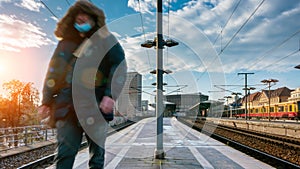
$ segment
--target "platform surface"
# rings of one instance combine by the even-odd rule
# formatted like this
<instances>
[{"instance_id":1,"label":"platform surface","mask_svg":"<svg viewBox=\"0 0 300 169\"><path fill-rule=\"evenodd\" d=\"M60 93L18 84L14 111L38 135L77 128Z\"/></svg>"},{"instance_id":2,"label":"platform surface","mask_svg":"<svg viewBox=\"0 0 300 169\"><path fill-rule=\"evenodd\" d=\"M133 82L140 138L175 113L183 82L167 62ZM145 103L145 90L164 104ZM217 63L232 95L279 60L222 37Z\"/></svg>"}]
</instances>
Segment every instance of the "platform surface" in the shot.
<instances>
[{"instance_id":1,"label":"platform surface","mask_svg":"<svg viewBox=\"0 0 300 169\"><path fill-rule=\"evenodd\" d=\"M165 160L158 160L153 158L156 145L156 122L155 118L147 118L149 119L144 119L126 129L116 133L113 135L108 137L106 143L106 154L105 169L155 169L159 168L168 169L189 169L212 168L240 169L244 168L251 169L267 169L272 167L234 149L207 136L190 128L182 123L178 122L176 118L164 118L163 132L164 148L166 155ZM87 162L88 160L88 149L83 149L77 156L74 166L76 169L88 168Z\"/></svg>"},{"instance_id":2,"label":"platform surface","mask_svg":"<svg viewBox=\"0 0 300 169\"><path fill-rule=\"evenodd\" d=\"M175 118L164 118L163 133L165 159L161 160L154 159L154 152L156 145L156 122L155 118L148 118L142 120L127 128L108 137L106 141L105 169L199 169L203 168L208 169L244 169L267 169L274 168L266 164L234 149L203 134L190 128L187 126L181 123ZM78 153L74 165L74 169L84 169L88 168L88 149L84 149Z\"/></svg>"}]
</instances>

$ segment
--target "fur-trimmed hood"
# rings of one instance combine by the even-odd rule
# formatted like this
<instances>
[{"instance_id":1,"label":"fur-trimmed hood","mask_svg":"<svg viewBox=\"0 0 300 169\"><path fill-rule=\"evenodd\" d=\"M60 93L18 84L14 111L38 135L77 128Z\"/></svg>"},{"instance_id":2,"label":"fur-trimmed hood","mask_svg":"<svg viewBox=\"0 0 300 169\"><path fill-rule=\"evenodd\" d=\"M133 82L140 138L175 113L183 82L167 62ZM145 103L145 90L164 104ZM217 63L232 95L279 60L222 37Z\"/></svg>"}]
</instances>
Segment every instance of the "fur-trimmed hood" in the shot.
<instances>
[{"instance_id":1,"label":"fur-trimmed hood","mask_svg":"<svg viewBox=\"0 0 300 169\"><path fill-rule=\"evenodd\" d=\"M70 7L65 15L57 24L57 26L55 32L54 32L57 38L61 38L62 39L68 36L67 34L70 34L70 31L74 29L73 27L75 20L76 15L80 12L82 12L86 13L90 15L94 18L96 25L97 29L105 27L105 15L103 11L96 6L90 2L86 0L78 0L75 4Z\"/></svg>"}]
</instances>

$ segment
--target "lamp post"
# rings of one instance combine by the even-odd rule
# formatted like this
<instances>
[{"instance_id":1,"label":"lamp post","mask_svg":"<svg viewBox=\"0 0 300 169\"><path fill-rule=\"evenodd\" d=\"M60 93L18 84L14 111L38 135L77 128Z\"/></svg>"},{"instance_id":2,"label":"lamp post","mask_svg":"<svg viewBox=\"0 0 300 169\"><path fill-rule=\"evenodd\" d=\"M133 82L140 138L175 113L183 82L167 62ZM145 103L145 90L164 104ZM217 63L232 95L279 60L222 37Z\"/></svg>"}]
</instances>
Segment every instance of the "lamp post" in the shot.
<instances>
[{"instance_id":1,"label":"lamp post","mask_svg":"<svg viewBox=\"0 0 300 169\"><path fill-rule=\"evenodd\" d=\"M163 149L163 73L167 73L169 72L163 70L163 46L171 47L174 46L178 45L179 43L173 40L169 39L165 41L163 39L162 18L162 0L157 0L157 21L156 25L157 37L152 41L153 40L148 40L142 44L141 45L142 47L151 48L154 46L156 47L156 63L157 67L155 71L151 71L151 73L153 73L157 74L156 93L156 115L157 127L156 132L157 130L156 139L156 146L154 154L155 159L164 159L165 155L165 153Z\"/></svg>"},{"instance_id":2,"label":"lamp post","mask_svg":"<svg viewBox=\"0 0 300 169\"><path fill-rule=\"evenodd\" d=\"M268 121L270 121L270 113L271 107L270 109L271 100L270 102L271 96L270 90L271 84L272 83L274 83L275 86L276 82L278 82L278 80L274 79L265 79L260 82L267 84L268 84L268 102L269 106L268 111Z\"/></svg>"}]
</instances>

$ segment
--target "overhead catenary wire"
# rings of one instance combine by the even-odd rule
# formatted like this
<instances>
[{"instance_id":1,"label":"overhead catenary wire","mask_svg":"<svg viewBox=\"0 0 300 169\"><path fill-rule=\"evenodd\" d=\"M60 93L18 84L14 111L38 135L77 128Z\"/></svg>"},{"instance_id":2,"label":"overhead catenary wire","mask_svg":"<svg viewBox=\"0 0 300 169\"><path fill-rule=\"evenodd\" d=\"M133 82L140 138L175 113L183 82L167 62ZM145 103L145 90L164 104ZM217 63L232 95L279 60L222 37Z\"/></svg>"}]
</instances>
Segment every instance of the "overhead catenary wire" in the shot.
<instances>
[{"instance_id":1,"label":"overhead catenary wire","mask_svg":"<svg viewBox=\"0 0 300 169\"><path fill-rule=\"evenodd\" d=\"M254 15L262 5L265 1L266 0L262 0L259 4L247 19L237 31L226 44L217 55L213 60L205 69L205 71L201 73L200 77L196 79L198 80L196 81L200 80L200 79L204 74L204 72L208 71L207 70L207 67L211 66L214 63L218 56L220 56L233 40L237 35L249 21Z\"/></svg>"},{"instance_id":2,"label":"overhead catenary wire","mask_svg":"<svg viewBox=\"0 0 300 169\"><path fill-rule=\"evenodd\" d=\"M266 68L274 66L279 62L289 57L294 55L295 54L299 52L298 48L297 50L294 51L283 57L282 57L279 59L271 63L264 67L265 70ZM258 72L262 71L260 70L261 71L256 71Z\"/></svg>"},{"instance_id":3,"label":"overhead catenary wire","mask_svg":"<svg viewBox=\"0 0 300 169\"><path fill-rule=\"evenodd\" d=\"M280 47L286 43L290 40L295 36L300 33L300 29L298 30L290 36L289 37L285 39L281 42L267 51L262 55L256 58L254 63L252 64L248 67L245 69L249 69L253 67L258 64L258 63L262 61L262 59L266 57L268 53L269 54L273 52ZM277 63L282 60L295 54L296 53L298 52L295 51L290 54L287 54L289 55L283 57L271 64L265 67L269 67ZM300 47L299 45L299 50L297 51L300 51ZM258 71L259 72L262 70ZM299 44L300 46L300 43Z\"/></svg>"},{"instance_id":4,"label":"overhead catenary wire","mask_svg":"<svg viewBox=\"0 0 300 169\"><path fill-rule=\"evenodd\" d=\"M223 31L229 22L231 18L237 9L241 1L242 0L239 0L237 4L235 5L234 9L231 14L222 28L220 32L213 43L214 45L218 39L221 35Z\"/></svg>"},{"instance_id":5,"label":"overhead catenary wire","mask_svg":"<svg viewBox=\"0 0 300 169\"><path fill-rule=\"evenodd\" d=\"M223 31L226 27L233 15L237 9L241 1L242 0L239 0L239 1L235 6L231 14L222 28L222 29L218 35L213 43L214 46L216 42L221 35L221 49L222 47L222 35ZM206 56L202 59L204 60L209 56ZM202 74L201 77L203 76ZM215 62L215 59L214 60Z\"/></svg>"},{"instance_id":6,"label":"overhead catenary wire","mask_svg":"<svg viewBox=\"0 0 300 169\"><path fill-rule=\"evenodd\" d=\"M170 14L169 16L170 12L170 0L168 0L167 3L168 4L167 11L167 36L169 39L170 35L170 23L169 25L170 21L169 23L170 19ZM165 49L167 50L166 53L167 51L166 60L166 65L168 65L169 51L168 49L170 48ZM168 77L170 76L167 76L166 81L168 85L169 82L169 78Z\"/></svg>"},{"instance_id":7,"label":"overhead catenary wire","mask_svg":"<svg viewBox=\"0 0 300 169\"><path fill-rule=\"evenodd\" d=\"M41 0L40 1L49 12L57 19L58 19L58 18L50 8Z\"/></svg>"},{"instance_id":8,"label":"overhead catenary wire","mask_svg":"<svg viewBox=\"0 0 300 169\"><path fill-rule=\"evenodd\" d=\"M69 6L71 6L71 3L67 0L66 1Z\"/></svg>"},{"instance_id":9,"label":"overhead catenary wire","mask_svg":"<svg viewBox=\"0 0 300 169\"><path fill-rule=\"evenodd\" d=\"M248 18L242 25L238 30L226 44L221 50L219 54L218 55L222 54L224 51L229 45L237 35L249 21L252 17L262 5L265 1L266 0L262 0L260 3Z\"/></svg>"},{"instance_id":10,"label":"overhead catenary wire","mask_svg":"<svg viewBox=\"0 0 300 169\"><path fill-rule=\"evenodd\" d=\"M269 67L275 66L276 64L277 63L289 57L294 55L295 54L299 52L299 48L298 50L296 50L283 57L282 57L275 61L269 64L260 70L255 72L258 73L262 71L262 69L265 69ZM258 84L256 85L250 85L253 86L260 86L265 84ZM260 89L258 90L262 90L264 89Z\"/></svg>"},{"instance_id":11,"label":"overhead catenary wire","mask_svg":"<svg viewBox=\"0 0 300 169\"><path fill-rule=\"evenodd\" d=\"M143 36L144 37L144 41L146 41L146 38L144 26L143 16L141 10L141 5L139 0L136 1L138 1L139 11L141 23ZM147 55L148 61L148 63L151 70L152 65L151 67L149 52L147 51L149 50L145 50Z\"/></svg>"},{"instance_id":12,"label":"overhead catenary wire","mask_svg":"<svg viewBox=\"0 0 300 169\"><path fill-rule=\"evenodd\" d=\"M284 40L280 43L273 47L267 51L262 55L258 57L256 57L258 58L254 60L257 60L246 69L249 69L256 65L261 61L262 61L262 59L266 57L268 53L269 54L271 53L286 43L295 36L300 33L300 29L298 30L290 36ZM300 45L299 48L300 50Z\"/></svg>"}]
</instances>

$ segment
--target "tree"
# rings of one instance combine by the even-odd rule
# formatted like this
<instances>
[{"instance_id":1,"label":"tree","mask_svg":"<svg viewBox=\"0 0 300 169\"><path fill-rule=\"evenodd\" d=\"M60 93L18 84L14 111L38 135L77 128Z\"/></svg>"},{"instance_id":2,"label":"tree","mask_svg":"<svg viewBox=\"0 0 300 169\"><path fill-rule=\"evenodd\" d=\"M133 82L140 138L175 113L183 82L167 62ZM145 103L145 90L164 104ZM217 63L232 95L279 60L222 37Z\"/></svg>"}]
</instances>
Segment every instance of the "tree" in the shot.
<instances>
[{"instance_id":1,"label":"tree","mask_svg":"<svg viewBox=\"0 0 300 169\"><path fill-rule=\"evenodd\" d=\"M28 119L32 119L35 114L36 114L36 110L39 100L39 94L38 90L34 87L32 82L27 82L27 83L19 81L20 80L13 80L3 84L3 88L8 94L8 101L9 99L7 113L6 111L7 122L9 126L14 127L25 125L28 123Z\"/></svg>"},{"instance_id":2,"label":"tree","mask_svg":"<svg viewBox=\"0 0 300 169\"><path fill-rule=\"evenodd\" d=\"M8 119L6 111L7 112L8 110L9 101L8 99L1 96L0 97L0 128L2 128L7 127L7 123Z\"/></svg>"}]
</instances>

